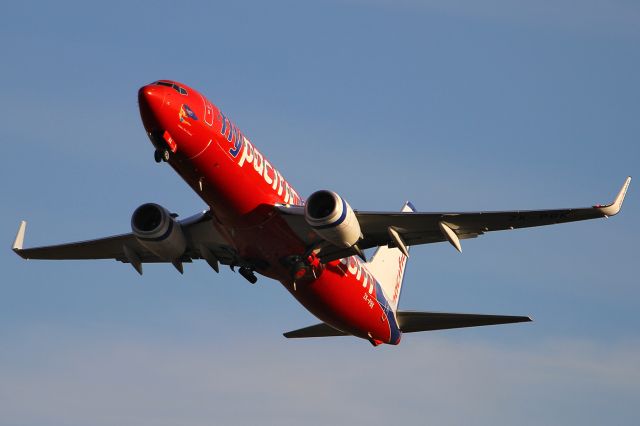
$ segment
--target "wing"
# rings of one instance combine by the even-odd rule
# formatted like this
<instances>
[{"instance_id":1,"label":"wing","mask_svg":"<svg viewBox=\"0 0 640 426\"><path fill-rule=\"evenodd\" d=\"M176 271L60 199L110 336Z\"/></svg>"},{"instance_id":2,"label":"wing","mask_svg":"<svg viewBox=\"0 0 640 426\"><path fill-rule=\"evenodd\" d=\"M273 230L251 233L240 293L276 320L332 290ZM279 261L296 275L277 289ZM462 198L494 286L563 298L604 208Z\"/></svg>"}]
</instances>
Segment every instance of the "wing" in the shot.
<instances>
[{"instance_id":1,"label":"wing","mask_svg":"<svg viewBox=\"0 0 640 426\"><path fill-rule=\"evenodd\" d=\"M23 248L26 226L26 222L22 220L13 247L14 252L25 259L75 260L90 259L113 259L126 263L131 263L138 272L142 274L141 263L168 262L158 257L143 246L132 233L124 234L97 239L56 245L30 248ZM182 272L181 262L190 262L194 259L205 259L217 272L218 262L226 265L242 264L236 253L216 230L212 222L212 217L207 211L203 213L190 217L179 222L187 241L187 248L181 258L172 263Z\"/></svg>"},{"instance_id":2,"label":"wing","mask_svg":"<svg viewBox=\"0 0 640 426\"><path fill-rule=\"evenodd\" d=\"M596 205L592 207L548 210L482 212L443 212L433 213L411 212L371 212L355 211L363 236L357 245L360 250L385 245L392 247L414 245L448 241L461 252L460 240L477 237L487 232L548 225L613 216L619 212L631 180L628 176L613 203L606 205ZM323 262L358 254L356 248L340 248L324 241L319 243L311 228L307 224L304 217L304 208L299 206L287 207L283 206L278 209L292 228L310 246L318 246L317 254Z\"/></svg>"}]
</instances>

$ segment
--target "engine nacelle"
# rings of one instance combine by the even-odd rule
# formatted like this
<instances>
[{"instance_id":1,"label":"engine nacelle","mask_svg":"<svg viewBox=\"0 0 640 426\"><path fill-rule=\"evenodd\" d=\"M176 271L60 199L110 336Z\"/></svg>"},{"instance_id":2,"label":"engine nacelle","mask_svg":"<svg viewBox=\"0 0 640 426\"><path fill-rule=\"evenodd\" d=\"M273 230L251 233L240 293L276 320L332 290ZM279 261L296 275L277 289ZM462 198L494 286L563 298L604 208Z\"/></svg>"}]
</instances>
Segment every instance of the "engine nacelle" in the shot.
<instances>
[{"instance_id":1,"label":"engine nacelle","mask_svg":"<svg viewBox=\"0 0 640 426\"><path fill-rule=\"evenodd\" d=\"M361 231L359 223L355 214L349 204L336 193L328 190L320 190L312 194L307 200L305 206L305 219L318 235L337 246L346 248L351 247L358 242L361 236Z\"/></svg>"},{"instance_id":2,"label":"engine nacelle","mask_svg":"<svg viewBox=\"0 0 640 426\"><path fill-rule=\"evenodd\" d=\"M186 241L181 226L167 210L158 204L150 203L142 205L135 210L131 219L131 225L133 233L141 245L160 258L167 261L172 261L180 258L184 253L186 249Z\"/></svg>"}]
</instances>

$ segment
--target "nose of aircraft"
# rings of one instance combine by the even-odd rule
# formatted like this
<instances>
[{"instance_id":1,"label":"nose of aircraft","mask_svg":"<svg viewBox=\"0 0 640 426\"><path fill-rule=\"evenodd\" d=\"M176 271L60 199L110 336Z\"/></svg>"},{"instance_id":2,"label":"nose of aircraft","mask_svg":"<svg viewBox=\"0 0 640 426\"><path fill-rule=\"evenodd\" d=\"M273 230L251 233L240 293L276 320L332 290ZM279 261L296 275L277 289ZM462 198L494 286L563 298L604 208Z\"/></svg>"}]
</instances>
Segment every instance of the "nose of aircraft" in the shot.
<instances>
[{"instance_id":1,"label":"nose of aircraft","mask_svg":"<svg viewBox=\"0 0 640 426\"><path fill-rule=\"evenodd\" d=\"M183 155L189 158L202 151L201 140L199 133L201 129L198 119L201 114L199 110L192 110L188 104L196 105L192 103L194 91L181 84L167 80L160 80L154 83L141 87L138 92L138 99L140 114L146 131L152 143L159 153L168 148L174 154Z\"/></svg>"},{"instance_id":2,"label":"nose of aircraft","mask_svg":"<svg viewBox=\"0 0 640 426\"><path fill-rule=\"evenodd\" d=\"M161 108L164 104L164 100L166 92L164 87L151 84L141 87L138 91L138 104L140 108L140 115L147 131L151 131L157 127L157 120L156 118Z\"/></svg>"},{"instance_id":3,"label":"nose of aircraft","mask_svg":"<svg viewBox=\"0 0 640 426\"><path fill-rule=\"evenodd\" d=\"M147 85L139 89L138 95L138 99L141 112L147 112L151 113L160 109L164 103L164 99L166 92L163 87L155 85Z\"/></svg>"}]
</instances>

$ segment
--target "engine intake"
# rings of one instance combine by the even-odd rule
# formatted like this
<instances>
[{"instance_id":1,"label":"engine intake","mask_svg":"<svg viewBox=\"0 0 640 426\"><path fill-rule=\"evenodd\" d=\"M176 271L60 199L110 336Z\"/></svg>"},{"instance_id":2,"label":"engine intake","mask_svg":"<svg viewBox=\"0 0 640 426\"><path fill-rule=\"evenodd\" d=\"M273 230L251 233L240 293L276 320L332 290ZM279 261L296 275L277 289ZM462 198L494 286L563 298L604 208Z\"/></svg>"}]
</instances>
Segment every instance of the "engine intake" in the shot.
<instances>
[{"instance_id":1,"label":"engine intake","mask_svg":"<svg viewBox=\"0 0 640 426\"><path fill-rule=\"evenodd\" d=\"M307 222L319 236L337 246L346 248L352 246L357 243L361 236L361 230L356 216L349 204L334 191L322 190L312 193L305 203L305 218Z\"/></svg>"},{"instance_id":2,"label":"engine intake","mask_svg":"<svg viewBox=\"0 0 640 426\"><path fill-rule=\"evenodd\" d=\"M186 249L186 241L181 226L164 207L154 203L148 203L142 205L135 210L131 219L131 225L133 233L136 238L141 244L151 252L163 260L172 261L180 258L184 253Z\"/></svg>"}]
</instances>

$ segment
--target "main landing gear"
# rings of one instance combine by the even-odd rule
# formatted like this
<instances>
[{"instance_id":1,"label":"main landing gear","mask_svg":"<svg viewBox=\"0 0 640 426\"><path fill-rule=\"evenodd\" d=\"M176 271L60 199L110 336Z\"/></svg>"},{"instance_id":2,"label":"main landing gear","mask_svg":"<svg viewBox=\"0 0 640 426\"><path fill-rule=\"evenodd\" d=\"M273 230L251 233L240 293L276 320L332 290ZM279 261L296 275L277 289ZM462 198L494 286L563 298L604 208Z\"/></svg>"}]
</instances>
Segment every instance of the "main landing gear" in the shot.
<instances>
[{"instance_id":1,"label":"main landing gear","mask_svg":"<svg viewBox=\"0 0 640 426\"><path fill-rule=\"evenodd\" d=\"M169 150L167 149L157 149L154 153L154 158L157 163L160 163L161 161L168 162L170 159L171 155Z\"/></svg>"},{"instance_id":2,"label":"main landing gear","mask_svg":"<svg viewBox=\"0 0 640 426\"><path fill-rule=\"evenodd\" d=\"M317 279L321 274L325 267L315 253L312 252L305 257L299 256L294 256L289 259L291 276L294 281L313 280Z\"/></svg>"}]
</instances>

